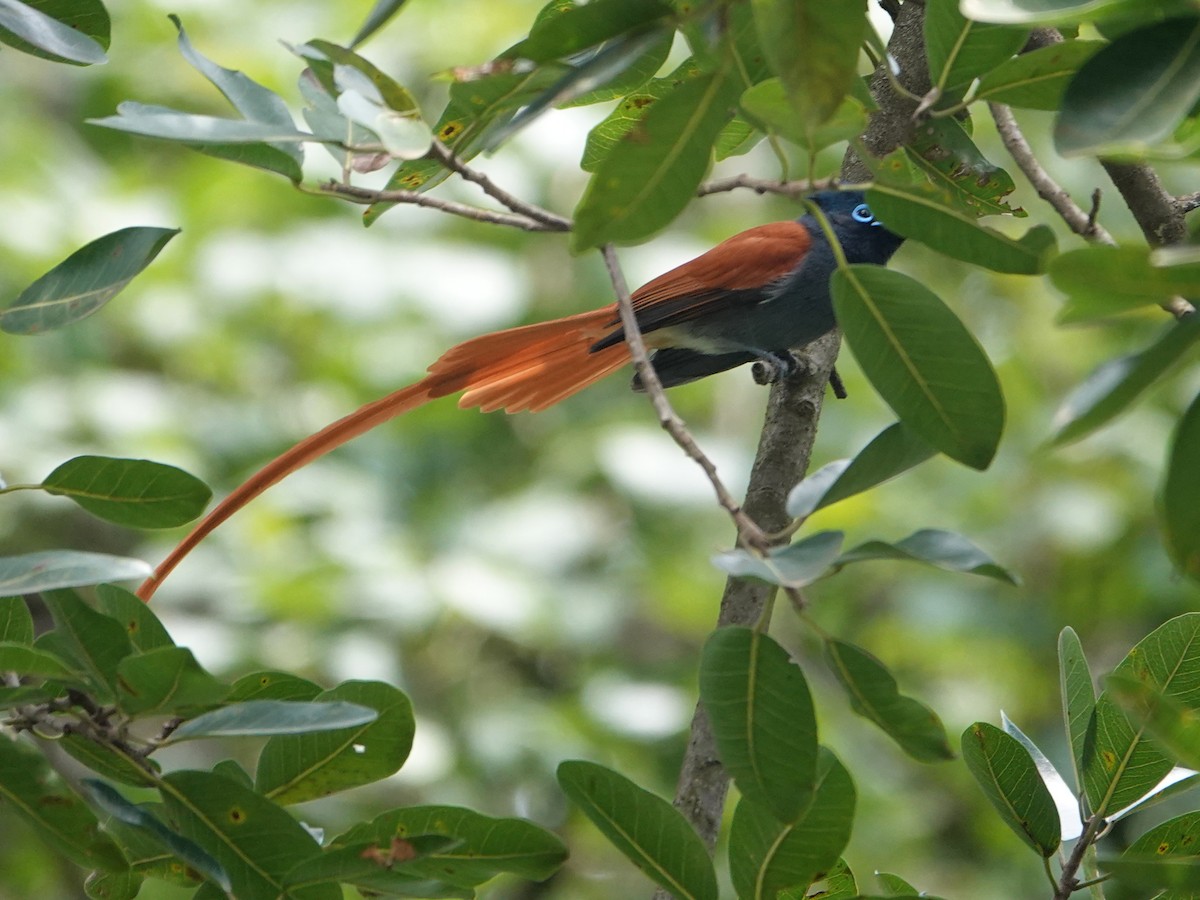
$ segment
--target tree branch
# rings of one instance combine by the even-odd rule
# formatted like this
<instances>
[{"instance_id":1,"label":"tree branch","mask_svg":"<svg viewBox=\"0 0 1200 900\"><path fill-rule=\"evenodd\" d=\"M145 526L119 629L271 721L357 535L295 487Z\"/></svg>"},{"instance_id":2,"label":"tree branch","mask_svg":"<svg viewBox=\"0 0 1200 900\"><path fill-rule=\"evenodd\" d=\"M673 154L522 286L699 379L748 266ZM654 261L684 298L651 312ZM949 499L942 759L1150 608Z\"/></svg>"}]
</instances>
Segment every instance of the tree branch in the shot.
<instances>
[{"instance_id":1,"label":"tree branch","mask_svg":"<svg viewBox=\"0 0 1200 900\"><path fill-rule=\"evenodd\" d=\"M769 396L765 420L743 510L768 532L780 531L790 522L785 509L787 493L803 476L809 463L824 395L840 344L840 335L835 331L802 350L805 374L774 385ZM711 850L715 846L730 778L719 762L708 716L698 703L693 719L674 802ZM863 142L872 154L882 156L904 143L913 133L915 102L894 89L881 65L870 82L880 108L873 113ZM923 35L924 7L918 3L902 4L888 49L900 67L900 77L909 95L924 96L929 90ZM776 588L731 577L727 581L718 616L718 626L756 624ZM868 181L871 172L853 152L848 152L841 170L842 182ZM669 896L660 890L655 900Z\"/></svg>"},{"instance_id":2,"label":"tree branch","mask_svg":"<svg viewBox=\"0 0 1200 900\"><path fill-rule=\"evenodd\" d=\"M431 153L446 166L467 181L476 184L488 195L516 214L549 226L550 230L569 231L573 225L570 220L557 214L521 199L496 185L488 176L471 168L449 148L435 139L431 146Z\"/></svg>"},{"instance_id":3,"label":"tree branch","mask_svg":"<svg viewBox=\"0 0 1200 900\"><path fill-rule=\"evenodd\" d=\"M534 219L526 215L487 209L431 196L427 194L405 190L375 190L335 181L329 181L319 186L320 192L340 197L359 204L390 203L415 205L435 209L454 215L485 223L513 227L532 232L564 232L570 230L570 221L564 220L564 224L552 224L543 220Z\"/></svg>"},{"instance_id":4,"label":"tree branch","mask_svg":"<svg viewBox=\"0 0 1200 900\"><path fill-rule=\"evenodd\" d=\"M750 189L761 195L769 193L798 198L818 190L828 189L834 185L835 179L781 181L757 178L745 173L700 184L696 195L701 197L713 194L733 191L739 189Z\"/></svg>"},{"instance_id":5,"label":"tree branch","mask_svg":"<svg viewBox=\"0 0 1200 900\"><path fill-rule=\"evenodd\" d=\"M1009 153L1041 197L1057 211L1072 231L1086 239L1113 246L1115 242L1109 233L1095 221L1095 217L1077 205L1066 190L1056 183L1040 164L1009 107L1003 104L993 102L988 104L1000 137Z\"/></svg>"},{"instance_id":6,"label":"tree branch","mask_svg":"<svg viewBox=\"0 0 1200 900\"><path fill-rule=\"evenodd\" d=\"M720 479L715 465L702 451L666 397L663 387L652 365L633 309L631 296L612 244L604 244L602 252L617 300L621 321L634 366L659 418L660 423L686 455L700 466L712 485L719 503L733 519L738 530L738 544L764 550L771 544L767 536L754 520L742 508Z\"/></svg>"}]
</instances>

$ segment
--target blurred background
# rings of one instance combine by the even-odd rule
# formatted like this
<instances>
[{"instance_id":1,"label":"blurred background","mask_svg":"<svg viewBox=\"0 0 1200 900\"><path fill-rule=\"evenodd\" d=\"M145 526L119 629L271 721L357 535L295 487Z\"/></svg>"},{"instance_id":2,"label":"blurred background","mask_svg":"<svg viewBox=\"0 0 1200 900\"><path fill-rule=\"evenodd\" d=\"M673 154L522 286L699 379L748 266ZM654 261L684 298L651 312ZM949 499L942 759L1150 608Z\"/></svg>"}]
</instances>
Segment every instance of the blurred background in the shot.
<instances>
[{"instance_id":1,"label":"blurred background","mask_svg":"<svg viewBox=\"0 0 1200 900\"><path fill-rule=\"evenodd\" d=\"M329 686L349 678L386 679L412 696L419 726L410 762L387 783L298 808L304 820L332 832L394 804L444 803L530 818L565 835L573 857L547 886L493 881L483 897L603 898L651 889L566 802L553 779L561 759L592 758L670 797L694 702L698 649L714 622L724 578L708 561L733 535L701 475L660 430L648 403L617 376L540 415L481 415L444 399L369 434L275 488L217 532L172 577L153 602L174 637L215 673L230 678L261 668L287 669ZM350 410L415 379L447 346L478 333L607 304L611 294L598 256L571 257L563 235L532 235L401 206L364 231L357 206L298 192L283 178L84 123L127 99L225 115L224 99L179 56L168 12L178 13L200 52L279 91L298 114L300 61L284 47L315 37L347 43L371 1L130 0L114 5L110 63L78 70L6 51L0 59L0 303L85 242L126 225L181 227L183 232L130 288L96 316L46 336L0 340L0 475L9 483L36 482L75 454L147 457L186 468L224 494L275 453ZM1060 401L1100 360L1144 346L1167 321L1163 314L1130 315L1100 327L1062 329L1054 323L1061 299L1043 279L986 274L909 243L893 261L946 299L985 345L1003 380L1010 422L997 461L983 474L939 458L881 488L817 514L808 529L844 528L849 545L932 527L960 530L1022 578L1021 587L893 563L860 565L809 589L813 616L827 631L870 649L896 672L903 690L936 708L953 737L973 720L999 721L1001 707L1066 771L1054 646L1063 625L1077 629L1096 672L1104 672L1157 623L1196 606L1196 589L1172 573L1153 516L1169 429L1200 382L1194 366L1101 433L1065 450L1046 447ZM977 900L1049 895L1040 865L992 813L962 763L916 764L849 709L810 632L781 608L773 631L803 664L816 696L822 736L858 778L859 812L847 859L867 891L872 870L894 871L930 893ZM538 0L414 0L362 53L413 91L431 121L446 101L445 69L487 61L528 32ZM587 180L577 165L588 129L609 110L607 105L550 113L480 166L510 191L569 216ZM181 534L139 534L96 521L67 501L28 491L2 498L0 555L64 547L161 559ZM745 485L767 395L738 370L672 392L671 398L736 492ZM635 286L748 226L800 214L793 203L744 191L704 197L654 242L621 253ZM81 875L47 854L31 831L0 806L0 899L82 897ZM847 352L839 365L850 399L826 403L814 464L852 455L892 419ZM1046 167L1079 198L1105 187L1101 219L1117 236L1141 239L1098 166L1056 158L1046 137L1049 114L1021 115ZM232 755L252 763L258 744L246 741L173 750L165 765ZM763 147L714 171L780 177L778 160ZM316 146L308 148L309 183L339 173L332 159ZM1038 221L1055 221L1015 171L1019 203ZM989 121L976 121L976 138L995 162L1006 163ZM1195 169L1163 172L1173 191L1195 190ZM469 189L448 182L439 195L479 201ZM170 899L181 892L151 882L141 896Z\"/></svg>"}]
</instances>

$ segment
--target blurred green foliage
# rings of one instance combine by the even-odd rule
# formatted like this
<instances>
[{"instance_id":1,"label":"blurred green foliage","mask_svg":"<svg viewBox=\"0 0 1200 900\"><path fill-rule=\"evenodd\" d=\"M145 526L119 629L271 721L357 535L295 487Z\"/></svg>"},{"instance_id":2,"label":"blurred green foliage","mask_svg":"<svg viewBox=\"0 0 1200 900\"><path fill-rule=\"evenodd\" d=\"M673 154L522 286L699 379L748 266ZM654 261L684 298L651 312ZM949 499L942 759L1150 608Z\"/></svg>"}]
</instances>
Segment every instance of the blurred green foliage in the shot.
<instances>
[{"instance_id":1,"label":"blurred green foliage","mask_svg":"<svg viewBox=\"0 0 1200 900\"><path fill-rule=\"evenodd\" d=\"M559 760L577 755L609 764L660 795L670 796L696 689L698 650L714 619L724 576L707 561L733 538L704 481L658 428L648 404L616 377L539 416L480 415L443 400L377 430L266 494L195 553L154 602L176 641L225 677L276 666L328 685L349 678L384 678L412 697L418 726L412 760L395 779L302 808L333 830L380 803L463 803L490 815L523 815L567 834L573 857L543 891L497 881L486 897L605 898L648 888L558 792L553 773ZM183 229L154 265L100 314L47 336L3 339L0 359L0 472L8 482L38 481L71 455L148 456L198 474L222 494L274 453L346 411L413 379L449 344L483 331L607 303L608 287L597 257L571 257L564 235L531 235L398 207L364 232L357 208L296 192L286 180L143 139L80 124L127 98L220 113L219 100L178 55L167 11L180 14L195 45L296 102L297 60L275 41L348 40L369 2L139 3L112 4L114 41L107 66L73 70L11 52L0 53L0 284L5 300L87 240L131 224ZM983 342L1000 375L1009 413L998 459L982 474L938 458L892 483L816 514L810 526L846 530L849 543L908 535L914 523L963 531L1022 579L1021 587L880 561L807 589L820 626L873 652L955 732L1004 708L1065 769L1055 665L1055 634L1073 625L1098 671L1108 671L1143 633L1196 603L1195 587L1174 574L1153 516L1170 430L1200 380L1196 370L1152 390L1148 401L1080 444L1051 450L1055 408L1097 362L1148 343L1164 318L1157 309L1079 328L1054 324L1063 299L1042 279L988 273L909 243L893 263L943 296ZM960 764L917 764L849 710L812 634L782 615L775 634L805 661L824 739L858 777L859 812L846 860L898 872L932 893L985 900L1045 893L1045 883ZM408 87L428 114L444 104L446 89L429 74L489 58L521 37L540 4L531 0L472 0L451 14L444 5L416 0L362 52ZM517 194L566 214L586 183L577 165L587 130L607 107L546 115L480 166ZM23 494L5 499L0 535L6 555L65 545L159 560L176 536L140 535L96 521L61 499ZM734 486L745 482L766 394L738 370L673 392L672 399ZM743 191L699 200L658 240L623 254L637 284L745 227L798 214L791 202ZM78 873L53 857L28 829L0 808L0 899L80 897ZM826 405L814 464L851 455L892 419L847 353L840 364L850 399ZM1107 183L1097 164L1051 153L1048 114L1022 117L1043 163L1077 197ZM721 163L716 174L778 173L768 148ZM164 763L213 762L237 746L166 750ZM1137 229L1117 201L1100 207L1108 230L1134 239ZM1004 153L982 120L974 137L992 159ZM1191 172L1165 169L1169 190L1186 192ZM1041 201L1020 179L1015 202L1031 209ZM165 899L180 893L154 882L140 896Z\"/></svg>"}]
</instances>

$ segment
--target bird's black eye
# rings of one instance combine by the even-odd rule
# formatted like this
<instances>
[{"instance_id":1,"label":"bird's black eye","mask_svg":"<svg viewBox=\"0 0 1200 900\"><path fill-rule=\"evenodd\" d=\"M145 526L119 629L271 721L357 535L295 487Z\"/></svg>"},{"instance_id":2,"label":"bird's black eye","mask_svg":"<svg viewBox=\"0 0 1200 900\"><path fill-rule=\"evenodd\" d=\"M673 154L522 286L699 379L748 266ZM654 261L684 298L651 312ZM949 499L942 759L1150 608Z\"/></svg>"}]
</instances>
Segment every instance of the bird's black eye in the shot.
<instances>
[{"instance_id":1,"label":"bird's black eye","mask_svg":"<svg viewBox=\"0 0 1200 900\"><path fill-rule=\"evenodd\" d=\"M862 223L874 223L874 216L867 204L861 202L851 211L851 217L856 221Z\"/></svg>"}]
</instances>

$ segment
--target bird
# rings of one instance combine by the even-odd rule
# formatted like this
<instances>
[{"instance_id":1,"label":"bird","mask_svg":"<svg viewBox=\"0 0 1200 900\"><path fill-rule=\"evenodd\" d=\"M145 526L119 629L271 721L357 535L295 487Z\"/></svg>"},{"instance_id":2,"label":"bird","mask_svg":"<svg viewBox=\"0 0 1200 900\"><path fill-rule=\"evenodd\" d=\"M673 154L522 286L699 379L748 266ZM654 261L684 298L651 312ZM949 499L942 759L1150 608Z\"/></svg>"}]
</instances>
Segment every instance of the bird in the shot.
<instances>
[{"instance_id":1,"label":"bird","mask_svg":"<svg viewBox=\"0 0 1200 900\"><path fill-rule=\"evenodd\" d=\"M754 226L727 239L701 255L649 281L631 295L633 309L655 371L664 387L674 387L751 362L763 362L774 381L790 375L797 365L793 352L836 327L829 282L839 260L816 215L810 211L796 219ZM512 413L545 410L631 362L616 303L595 310L482 335L453 346L428 367L424 378L362 407L304 439L266 464L215 506L172 551L138 589L138 596L148 601L162 581L197 544L242 507L288 475L369 430L440 397L460 392L459 407ZM808 197L829 222L848 263L886 264L903 240L875 218L861 191L821 191ZM632 388L644 389L636 375Z\"/></svg>"}]
</instances>

